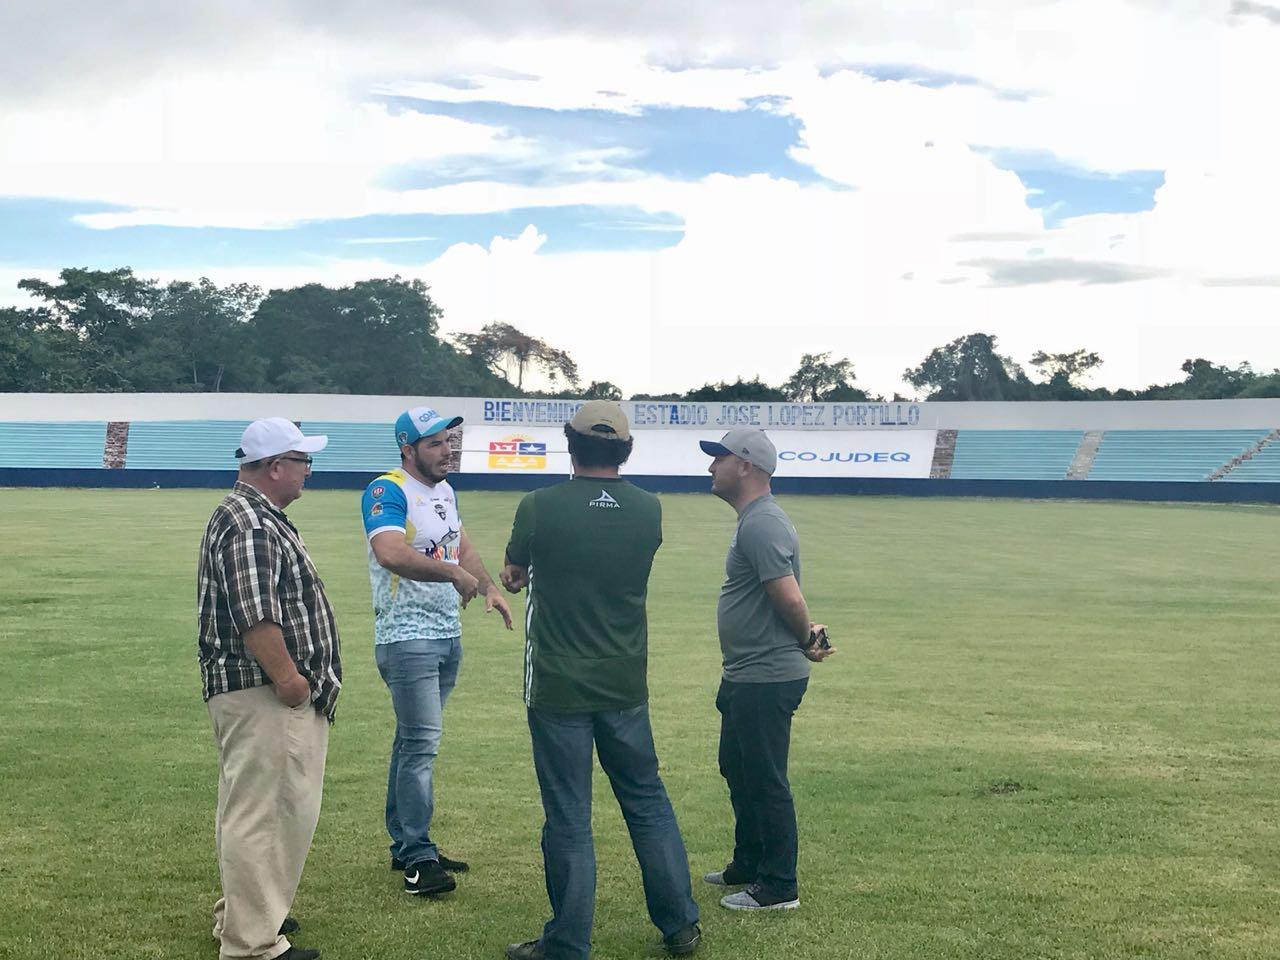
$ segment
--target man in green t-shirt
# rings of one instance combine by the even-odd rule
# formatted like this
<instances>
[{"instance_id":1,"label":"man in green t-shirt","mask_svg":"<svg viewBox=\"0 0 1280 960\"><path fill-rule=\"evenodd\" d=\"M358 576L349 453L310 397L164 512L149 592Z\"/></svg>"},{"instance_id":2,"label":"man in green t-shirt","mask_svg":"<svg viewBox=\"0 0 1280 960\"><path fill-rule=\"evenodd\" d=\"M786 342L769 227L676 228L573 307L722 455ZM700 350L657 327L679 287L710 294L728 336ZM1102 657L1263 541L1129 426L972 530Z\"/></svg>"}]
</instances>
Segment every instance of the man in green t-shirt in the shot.
<instances>
[{"instance_id":1,"label":"man in green t-shirt","mask_svg":"<svg viewBox=\"0 0 1280 960\"><path fill-rule=\"evenodd\" d=\"M661 507L657 498L619 477L619 466L629 458L633 443L625 414L615 402L589 401L564 428L574 474L571 480L527 494L518 506L501 580L511 593L528 586L524 690L535 767L544 809L542 844L546 884L553 914L539 939L508 946L510 960L586 960L589 954L595 895L595 860L591 829L593 745L618 800L640 865L648 912L670 954L691 954L701 939L685 847L658 768L648 713L646 595L652 560L661 542Z\"/></svg>"}]
</instances>

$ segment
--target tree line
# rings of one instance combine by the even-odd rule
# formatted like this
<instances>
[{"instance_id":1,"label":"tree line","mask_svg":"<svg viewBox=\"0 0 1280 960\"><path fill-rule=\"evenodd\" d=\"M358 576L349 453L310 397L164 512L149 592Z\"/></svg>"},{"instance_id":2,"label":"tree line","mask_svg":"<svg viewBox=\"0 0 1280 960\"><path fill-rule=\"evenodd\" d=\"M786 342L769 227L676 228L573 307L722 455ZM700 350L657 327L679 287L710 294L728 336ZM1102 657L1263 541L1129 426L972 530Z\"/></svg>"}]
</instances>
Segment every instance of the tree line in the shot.
<instances>
[{"instance_id":1,"label":"tree line","mask_svg":"<svg viewBox=\"0 0 1280 960\"><path fill-rule=\"evenodd\" d=\"M583 383L570 353L501 321L486 325L480 332L448 334L440 329L442 312L421 280L373 279L338 288L315 284L266 292L247 283L219 286L206 279L161 284L123 268L104 271L70 267L61 271L57 283L25 278L19 284L37 303L29 308L0 308L0 392L236 392L580 397L622 399L622 391L608 380ZM1098 354L1081 349L1066 353L1036 352L1029 361L1035 376L999 350L995 336L975 332L938 347L902 376L927 400L1207 399L1280 396L1280 371L1256 372L1246 363L1229 368L1198 357L1183 362L1183 380L1136 390L1084 387L1080 380L1103 362ZM853 362L828 353L804 354L794 374L773 386L757 378L703 384L682 393L637 395L658 400L846 402L884 400L857 387ZM526 375L539 372L551 389L536 392L525 387Z\"/></svg>"}]
</instances>

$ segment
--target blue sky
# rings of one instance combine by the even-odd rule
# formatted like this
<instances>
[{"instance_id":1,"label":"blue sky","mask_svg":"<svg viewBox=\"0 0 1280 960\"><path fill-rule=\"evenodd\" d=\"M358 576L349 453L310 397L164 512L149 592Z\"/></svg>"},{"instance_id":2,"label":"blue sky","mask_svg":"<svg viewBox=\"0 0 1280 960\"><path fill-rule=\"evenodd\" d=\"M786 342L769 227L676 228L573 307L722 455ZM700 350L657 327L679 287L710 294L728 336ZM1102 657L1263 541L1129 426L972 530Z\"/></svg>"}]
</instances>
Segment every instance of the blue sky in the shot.
<instances>
[{"instance_id":1,"label":"blue sky","mask_svg":"<svg viewBox=\"0 0 1280 960\"><path fill-rule=\"evenodd\" d=\"M677 212L575 204L468 214L388 214L307 221L276 229L240 229L220 227L130 226L109 230L91 229L74 220L76 216L127 209L104 203L0 196L0 261L51 269L67 265L132 266L140 273L314 262L369 255L394 266L411 266L435 258L456 242L486 245L496 236L515 237L531 223L546 237L543 253L661 250L681 241L683 222ZM694 182L715 174L731 177L757 175L834 189L857 189L832 183L791 154L803 140L803 123L782 111L786 100L755 99L738 109L654 108L631 114L605 110L555 110L487 101L460 103L387 96L392 109L452 118L501 130L503 135L533 141L540 149L537 161L513 161L481 155L457 155L442 163L401 164L385 169L378 186L393 191L421 190L480 180L536 187L652 176ZM1028 189L1027 206L1042 212L1047 227L1056 227L1072 216L1150 210L1164 175L1159 171L1102 172L1076 168L1046 153L979 147L999 168L1015 172ZM880 80L909 82L932 88L978 81L909 67L859 68ZM598 169L576 170L566 160L587 151L610 151Z\"/></svg>"},{"instance_id":2,"label":"blue sky","mask_svg":"<svg viewBox=\"0 0 1280 960\"><path fill-rule=\"evenodd\" d=\"M1014 172L1028 189L1027 205L1042 212L1046 227L1058 227L1068 218L1101 213L1134 213L1153 210L1155 203L1155 192L1164 184L1164 172L1157 170L1127 170L1111 172L1077 168L1048 153L996 149L987 151L998 167Z\"/></svg>"},{"instance_id":3,"label":"blue sky","mask_svg":"<svg viewBox=\"0 0 1280 960\"><path fill-rule=\"evenodd\" d=\"M76 214L113 211L117 207L61 201L0 199L0 260L51 268L73 265L101 267L127 265L144 274L151 269L166 272L374 256L391 265L412 266L437 257L454 243L488 244L496 236L515 237L532 222L547 236L546 252L652 250L676 244L681 234L681 221L672 214L652 214L638 209L576 206L510 210L491 214L457 215L383 215L306 222L280 229L189 228L166 226L138 226L104 230L87 228L74 220Z\"/></svg>"}]
</instances>

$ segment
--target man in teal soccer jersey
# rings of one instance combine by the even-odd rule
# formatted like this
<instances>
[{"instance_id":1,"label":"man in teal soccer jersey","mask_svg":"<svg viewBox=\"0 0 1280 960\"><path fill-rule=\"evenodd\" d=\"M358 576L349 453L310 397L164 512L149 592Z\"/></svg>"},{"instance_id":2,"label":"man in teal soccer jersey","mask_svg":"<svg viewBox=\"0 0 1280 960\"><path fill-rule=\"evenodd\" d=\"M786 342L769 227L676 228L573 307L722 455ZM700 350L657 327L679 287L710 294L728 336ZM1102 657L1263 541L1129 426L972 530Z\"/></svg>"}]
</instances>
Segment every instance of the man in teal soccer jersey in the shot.
<instances>
[{"instance_id":1,"label":"man in teal soccer jersey","mask_svg":"<svg viewBox=\"0 0 1280 960\"><path fill-rule=\"evenodd\" d=\"M671 954L690 954L699 944L698 909L692 898L688 860L676 819L661 779L648 714L646 593L652 562L661 541L661 508L657 498L620 478L618 468L630 456L632 441L626 416L616 403L593 400L583 405L565 429L573 470L572 480L526 495L518 507L501 580L513 593L528 585L524 689L533 754L545 814L542 841L546 884L553 914L539 939L507 947L510 960L586 960L593 922L596 866L591 831L593 744L621 807L641 870L648 912Z\"/></svg>"},{"instance_id":2,"label":"man in teal soccer jersey","mask_svg":"<svg viewBox=\"0 0 1280 960\"><path fill-rule=\"evenodd\" d=\"M462 419L443 417L430 408L418 407L401 414L394 428L401 455L401 467L377 478L365 489L361 512L369 545L369 567L375 616L375 660L391 695L397 723L388 773L386 825L391 838L391 868L403 871L406 893L434 895L455 889L453 874L467 869L466 863L444 857L429 835L434 810L433 767L442 734L442 711L457 678L462 655L459 605L478 595L485 597L486 611L497 609L510 630L512 625L507 603L469 541L459 518L456 497L447 479L452 457L448 434Z\"/></svg>"}]
</instances>

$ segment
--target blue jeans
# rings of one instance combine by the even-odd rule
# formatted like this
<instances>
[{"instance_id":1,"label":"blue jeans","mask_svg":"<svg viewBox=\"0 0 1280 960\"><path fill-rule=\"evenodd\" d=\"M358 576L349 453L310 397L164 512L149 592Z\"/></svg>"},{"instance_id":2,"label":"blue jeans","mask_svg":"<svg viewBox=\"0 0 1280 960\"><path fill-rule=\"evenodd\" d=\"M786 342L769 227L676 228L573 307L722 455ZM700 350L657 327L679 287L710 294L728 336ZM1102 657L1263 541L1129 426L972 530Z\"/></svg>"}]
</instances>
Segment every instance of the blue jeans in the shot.
<instances>
[{"instance_id":1,"label":"blue jeans","mask_svg":"<svg viewBox=\"0 0 1280 960\"><path fill-rule=\"evenodd\" d=\"M375 657L378 670L390 691L397 726L389 764L386 807L386 826L391 839L391 856L409 866L420 861L438 859L438 851L429 834L433 811L433 767L442 735L442 710L457 680L462 654L460 638L422 639L375 645Z\"/></svg>"},{"instance_id":2,"label":"blue jeans","mask_svg":"<svg viewBox=\"0 0 1280 960\"><path fill-rule=\"evenodd\" d=\"M665 937L698 921L698 909L692 897L688 859L676 819L659 773L647 707L643 705L629 710L576 714L557 714L528 709L533 755L545 815L542 842L546 886L553 916L546 924L540 941L549 960L584 960L588 957L593 922L596 869L591 823L593 744L621 808L640 867L649 917Z\"/></svg>"}]
</instances>

